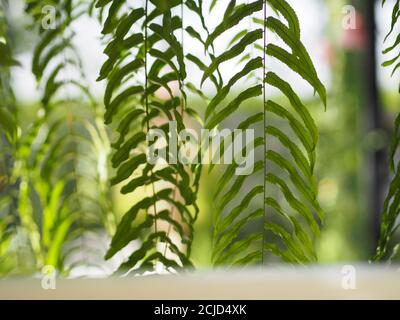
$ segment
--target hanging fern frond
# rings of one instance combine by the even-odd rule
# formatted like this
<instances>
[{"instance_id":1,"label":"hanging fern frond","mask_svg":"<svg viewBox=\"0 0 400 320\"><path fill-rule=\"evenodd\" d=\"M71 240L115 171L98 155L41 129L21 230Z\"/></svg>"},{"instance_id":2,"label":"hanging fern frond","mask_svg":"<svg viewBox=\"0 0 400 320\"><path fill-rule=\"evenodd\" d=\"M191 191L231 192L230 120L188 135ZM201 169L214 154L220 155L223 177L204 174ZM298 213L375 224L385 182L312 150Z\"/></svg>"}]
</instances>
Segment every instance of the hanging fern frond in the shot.
<instances>
[{"instance_id":1,"label":"hanging fern frond","mask_svg":"<svg viewBox=\"0 0 400 320\"><path fill-rule=\"evenodd\" d=\"M212 260L215 265L225 265L248 264L261 262L263 253L262 246L262 228L255 229L248 238L241 239L240 234L250 224L258 221L258 225L262 226L263 210L257 207L257 202L262 203L263 188L262 181L257 183L257 178L263 170L263 160L257 160L250 175L234 176L239 166L235 163L229 164L219 181L218 190L215 196L217 205L214 214L214 230ZM239 84L244 81L249 74L254 71L261 71L263 67L262 56L255 57L249 61L240 58L247 54L255 44L263 38L263 30L261 28L243 33L241 30L233 38L224 52L220 54L210 55L211 63L205 68L202 81L210 79L223 64L238 61L240 70L230 78L227 83L221 82L207 107L205 116L206 122L205 127L212 130L231 117L248 101L257 101L253 98L262 96L262 81L248 84L243 91L231 98L228 95L240 88ZM227 2L223 19L208 36L204 44L205 49L215 45L214 41L219 41L226 31L235 28L240 21L263 9L263 1L253 1L249 3L236 5L236 1ZM252 115L239 124L238 128L243 130L252 129L263 122L263 113ZM253 149L246 152L256 152L263 149L263 137L257 137L254 143ZM228 150L229 145L221 143L221 150ZM210 171L216 166L211 165ZM233 150L238 153L243 150Z\"/></svg>"},{"instance_id":2,"label":"hanging fern frond","mask_svg":"<svg viewBox=\"0 0 400 320\"><path fill-rule=\"evenodd\" d=\"M323 212L317 200L317 185L314 178L314 169L316 158L316 148L318 140L318 133L314 120L296 92L281 76L269 70L265 75L265 83L279 90L287 100L284 104L268 99L265 104L266 122L272 117L283 123L291 130L285 131L273 124L267 124L265 129L267 149L266 156L267 163L266 190L273 186L279 190L284 200L282 205L273 198L267 195L265 199L266 209L266 216L265 229L281 240L280 245L265 243L265 249L291 263L302 263L315 262L317 258L313 244L313 239L320 234L320 225L323 219ZM283 48L272 43L267 44L265 48L266 55L275 59L282 63L310 84L326 108L326 90L319 78L311 59L301 40L299 21L295 12L286 1L268 0L267 2L272 10L277 13L278 17L268 16L265 21L265 27L269 29L287 45L288 49ZM274 150L273 143L274 139L281 144L281 151ZM278 168L275 172L270 171L269 166Z\"/></svg>"},{"instance_id":3,"label":"hanging fern frond","mask_svg":"<svg viewBox=\"0 0 400 320\"><path fill-rule=\"evenodd\" d=\"M85 233L105 229L110 233L114 232L115 219L111 209L107 162L109 143L106 129L101 120L101 111L91 95L85 80L81 61L73 42L74 36L73 24L87 9L86 2L69 0L59 1L36 1L28 0L26 10L34 19L34 26L39 30L40 38L33 55L32 69L42 93L42 107L36 120L26 133L19 149L19 158L20 166L17 175L21 177L19 214L31 241L31 245L38 258L37 266L52 265L63 271L74 267L68 262L74 247L66 244L80 239L80 249L85 251ZM51 6L54 10L54 24L44 25L42 9L44 5ZM83 258L79 261L82 265L89 264L88 259Z\"/></svg>"},{"instance_id":4,"label":"hanging fern frond","mask_svg":"<svg viewBox=\"0 0 400 320\"><path fill-rule=\"evenodd\" d=\"M393 5L391 19L391 25L390 30L385 37L384 42L391 38L395 39L394 40L391 45L384 49L382 53L385 55L393 55L393 52L395 52L394 55L384 62L382 64L383 67L392 67L392 71L391 76L395 75L400 69L400 52L395 53L400 47L400 34L394 37L393 37L393 33L397 30L395 28L399 26L398 21L400 17L400 1L396 0ZM382 6L386 5L385 4L385 0L382 1ZM400 83L399 85L399 93L400 91Z\"/></svg>"},{"instance_id":5,"label":"hanging fern frond","mask_svg":"<svg viewBox=\"0 0 400 320\"><path fill-rule=\"evenodd\" d=\"M184 129L186 121L193 121L190 115L196 113L188 107L186 101L186 70L182 35L176 35L182 28L183 1L144 1L144 5L136 4L133 8L128 5L128 1L112 2L99 0L95 6L103 12L103 33L107 42L104 52L108 58L101 69L98 80L108 79L103 102L106 108L105 119L106 124L116 125L119 138L112 144L115 151L112 160L113 167L117 169L116 175L112 180L112 184L121 184L121 194L135 194L137 202L125 213L117 228L105 259L109 259L133 241L139 245L120 267L120 271L132 269L136 272L153 271L160 267L168 271L178 270L193 265L189 260L193 235L193 225L198 212L196 196L201 165L188 166L178 163L168 164L149 164L146 156L149 145L145 139L151 129L160 129L169 137L168 129L170 121L176 121L178 131ZM168 143L164 148L169 156L173 151ZM178 89L176 93L172 88L172 83L177 83Z\"/></svg>"},{"instance_id":6,"label":"hanging fern frond","mask_svg":"<svg viewBox=\"0 0 400 320\"><path fill-rule=\"evenodd\" d=\"M399 224L398 220L400 213L400 161L398 152L400 148L400 113L396 119L394 125L394 131L391 145L389 158L390 164L389 166L393 176L383 207L382 218L380 229L380 236L377 249L376 254L372 259L376 261L389 259L395 256L398 251L399 245L394 244L393 241L395 233L400 224ZM393 33L399 25L398 20L400 16L400 1L396 0L393 6L391 20L391 25L390 30L386 36L385 41L391 37L393 38ZM382 65L385 67L393 67L392 76L399 71L400 63L400 53L395 53L395 57L385 61ZM400 49L400 33L395 38L394 43L383 51L383 54L390 54L394 51ZM385 5L385 0L383 0L381 5ZM399 85L399 93L400 91L400 83Z\"/></svg>"},{"instance_id":7,"label":"hanging fern frond","mask_svg":"<svg viewBox=\"0 0 400 320\"><path fill-rule=\"evenodd\" d=\"M395 155L399 145L400 137L399 131L400 125L400 116L398 116L395 123L396 129L394 135L392 147L396 147L392 151L393 157L391 161L397 164L392 167L393 177L384 203L379 240L376 254L373 259L377 261L390 259L390 258L395 256L398 250L398 244L393 244L393 240L395 233L399 226L398 219L400 212L400 161L395 160Z\"/></svg>"},{"instance_id":8,"label":"hanging fern frond","mask_svg":"<svg viewBox=\"0 0 400 320\"><path fill-rule=\"evenodd\" d=\"M243 65L242 69L227 82L221 88L211 100L206 111L206 128L214 128L234 115L245 101L263 96L264 107L260 113L254 114L240 123L237 128L244 129L264 127L264 136L255 138L253 150L256 154L263 153L265 158L255 162L253 172L247 176L235 176L236 163L228 166L221 178L217 194L219 200L215 212L213 262L217 265L223 264L242 265L264 262L264 255L270 253L289 263L306 263L317 259L312 239L319 234L323 214L317 200L317 187L313 176L316 157L315 153L318 137L316 126L309 112L289 83L273 71L266 72L269 57L281 62L308 82L326 105L326 91L305 48L300 39L300 26L295 12L286 1L267 0L237 5L235 1L230 1L227 5L223 20L204 42L205 49L209 46L225 32L232 29L242 19L250 17L258 29L237 31L226 51L212 59L211 63L204 71L202 82L210 78L221 64L237 60ZM227 99L229 93L239 80L246 80L247 87L225 106L221 107ZM277 88L287 100L286 102L267 100L267 85ZM287 45L288 49L267 41L267 29L271 31ZM243 238L242 233L245 228L253 228L249 236ZM263 209L256 209L261 197L265 204ZM254 225L264 225L264 229L254 230ZM268 7L277 17L267 15ZM259 175L263 176L261 183L256 182ZM256 16L263 14L263 19ZM259 53L256 57L253 50ZM291 131L284 130L287 126Z\"/></svg>"}]
</instances>

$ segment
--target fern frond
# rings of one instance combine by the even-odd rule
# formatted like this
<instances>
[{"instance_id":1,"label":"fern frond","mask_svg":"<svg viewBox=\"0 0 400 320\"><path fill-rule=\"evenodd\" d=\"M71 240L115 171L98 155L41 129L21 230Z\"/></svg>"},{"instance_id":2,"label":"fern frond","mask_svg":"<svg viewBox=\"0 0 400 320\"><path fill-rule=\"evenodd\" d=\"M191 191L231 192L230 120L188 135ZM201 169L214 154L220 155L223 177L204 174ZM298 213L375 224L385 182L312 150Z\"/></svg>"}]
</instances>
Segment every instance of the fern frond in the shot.
<instances>
[{"instance_id":1,"label":"fern frond","mask_svg":"<svg viewBox=\"0 0 400 320\"><path fill-rule=\"evenodd\" d=\"M270 100L266 101L265 106L267 115L273 116L286 123L291 129L290 134L283 131L273 124L266 126L266 141L274 139L280 142L281 146L289 152L290 156L267 147L266 159L268 164L273 165L280 174L268 172L266 178L268 185L276 187L284 197L285 207L280 206L270 198L266 198L266 205L271 211L266 215L275 221L281 222L266 223L266 230L281 239L282 250L279 246L267 246L266 250L274 254L278 253L286 261L296 263L303 263L316 261L317 257L311 240L320 233L320 224L323 219L323 212L317 200L317 187L313 175L316 157L315 153L318 137L316 126L309 112L291 86L280 76L270 71L265 74L265 83L276 88L286 97L291 109L285 108L283 104ZM276 59L285 65L309 83L326 107L326 93L325 88L319 78L309 55L301 41L299 22L295 12L286 1L267 0L271 9L278 14L277 18L270 16L265 21L265 27L269 29L289 47L289 51L271 43L266 46L265 51L266 55ZM285 180L279 176L284 173ZM278 17L284 17L285 23Z\"/></svg>"},{"instance_id":2,"label":"fern frond","mask_svg":"<svg viewBox=\"0 0 400 320\"><path fill-rule=\"evenodd\" d=\"M262 228L254 229L248 238L242 239L241 236L244 230L258 221L262 222L264 214L262 209L255 209L264 192L263 183L257 183L256 178L263 170L265 161L256 161L253 170L250 175L234 176L239 164L233 163L227 166L218 183L218 190L215 195L216 205L213 215L214 224L212 262L216 265L227 265L250 264L262 261ZM247 101L256 101L255 98L262 96L262 83L246 83L247 77L254 72L262 70L263 66L263 60L260 56L249 59L243 58L256 43L263 38L263 30L259 28L254 30L241 30L234 34L225 51L221 54L209 53L211 62L203 71L202 84L208 79L218 78L219 68L223 65L238 60L240 70L225 83L221 81L216 88L216 93L208 104L205 115L207 129L213 129L233 117ZM226 7L223 20L217 26L208 36L204 43L205 50L214 47L214 43L227 31L234 30L239 22L262 10L264 1L253 1L249 3L236 5L236 1L229 1ZM263 122L263 113L253 114L237 126L242 130L255 128ZM235 150L235 152L245 151L252 152L263 149L263 137L257 137L254 142L253 146L244 146L243 150ZM242 81L247 85L237 96L229 101L229 93L238 88ZM220 147L222 154L232 145L222 142ZM216 166L211 164L210 171ZM248 186L251 181L254 187Z\"/></svg>"},{"instance_id":3,"label":"fern frond","mask_svg":"<svg viewBox=\"0 0 400 320\"><path fill-rule=\"evenodd\" d=\"M392 242L396 231L399 226L398 218L400 214L400 162L398 158L398 154L400 142L400 113L396 119L394 125L394 129L392 141L390 149L389 167L393 175L386 198L384 202L380 230L380 236L375 256L374 255L373 260L377 261L390 259L396 255L399 246ZM391 20L391 26L389 31L385 38L385 42L392 36L396 26L399 25L398 20L400 16L400 1L396 0L393 6ZM382 65L385 67L393 67L392 76L397 72L400 66L400 62L398 62L400 55L395 53L395 57L385 61ZM393 43L382 52L386 55L390 54L395 50L400 48L400 34L398 34ZM381 5L385 5L385 0L383 0ZM400 91L400 83L399 85L399 93Z\"/></svg>"},{"instance_id":4,"label":"fern frond","mask_svg":"<svg viewBox=\"0 0 400 320\"><path fill-rule=\"evenodd\" d=\"M121 194L134 194L138 200L124 215L117 228L106 256L108 260L134 240L139 246L121 266L120 270L135 270L135 272L154 271L161 267L168 271L177 271L184 267L193 267L189 259L193 234L193 225L198 212L196 197L200 166L190 166L179 164L149 164L146 155L150 146L146 140L148 132L152 129L160 129L169 135L168 128L169 121L176 121L179 130L185 129L185 120L192 114L187 107L185 86L186 72L185 56L182 41L175 35L177 30L183 30L182 12L183 1L145 1L144 6L136 5L132 8L124 1L115 2L110 5L104 1L97 1L96 7L109 13L104 18L103 33L107 42L104 52L107 58L100 72L99 80L107 79L107 83L104 101L106 109L105 120L107 124L116 126L120 137L112 144L115 151L112 160L112 166L118 170L111 183L121 185ZM171 82L177 82L178 94L171 89ZM160 97L160 91L166 91L166 98ZM168 156L172 151L168 143L166 149Z\"/></svg>"},{"instance_id":5,"label":"fern frond","mask_svg":"<svg viewBox=\"0 0 400 320\"><path fill-rule=\"evenodd\" d=\"M221 64L239 59L239 64L247 62L240 71L221 87L209 103L206 112L206 128L214 128L234 115L245 100L262 96L264 100L264 107L261 113L254 114L240 123L237 128L246 129L264 125L264 136L255 138L253 151L262 150L265 158L255 162L252 175L235 177L236 164L228 166L221 177L216 197L218 201L214 219L214 247L212 257L214 264L228 263L232 265L243 265L264 262L264 254L271 253L289 263L305 263L317 260L312 238L319 235L323 213L317 199L317 188L314 176L318 135L316 126L309 112L291 86L283 78L272 71L266 72L267 56L278 60L307 81L319 96L324 105L326 105L326 91L318 76L310 57L300 39L300 31L299 22L295 12L286 1L269 0L237 5L234 0L228 3L223 20L203 43L206 49L223 33L234 28L239 21L247 17L252 19L253 25L260 28L252 30L247 29L236 32L225 52L212 58L209 66L204 69L202 83L213 75ZM231 90L240 79L246 81L245 89L225 107L221 107ZM266 85L274 87L287 99L286 103L266 99ZM266 41L266 29L270 30L287 45L287 49ZM261 210L254 210L262 194L265 207ZM264 182L256 184L257 177L263 172ZM243 237L245 228L251 228L251 236ZM259 225L262 220L263 230L255 231L254 226ZM267 15L268 8L278 16ZM246 85L252 78L258 82ZM254 56L253 48L262 55ZM227 149L228 145L221 145L221 149ZM257 18L260 13L264 15L263 19ZM260 72L264 73L263 77L257 76Z\"/></svg>"}]
</instances>

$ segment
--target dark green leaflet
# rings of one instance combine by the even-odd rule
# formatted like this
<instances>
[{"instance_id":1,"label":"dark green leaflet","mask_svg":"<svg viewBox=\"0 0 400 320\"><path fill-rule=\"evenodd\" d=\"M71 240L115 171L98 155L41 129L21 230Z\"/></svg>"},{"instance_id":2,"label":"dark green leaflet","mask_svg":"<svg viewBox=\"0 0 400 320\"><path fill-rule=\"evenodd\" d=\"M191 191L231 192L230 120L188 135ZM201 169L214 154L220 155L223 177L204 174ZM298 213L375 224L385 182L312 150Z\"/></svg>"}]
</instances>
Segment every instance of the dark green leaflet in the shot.
<instances>
[{"instance_id":1,"label":"dark green leaflet","mask_svg":"<svg viewBox=\"0 0 400 320\"><path fill-rule=\"evenodd\" d=\"M215 127L216 125L220 123L231 114L236 111L243 102L248 99L261 95L262 91L262 87L261 85L257 85L253 87L251 87L242 92L233 100L227 105L228 106L213 116L206 125L206 128L211 129Z\"/></svg>"},{"instance_id":2,"label":"dark green leaflet","mask_svg":"<svg viewBox=\"0 0 400 320\"><path fill-rule=\"evenodd\" d=\"M395 31L395 26L398 25L398 20L400 16L400 1L396 0L393 6L391 20L391 27L385 38L385 43L393 34L394 29ZM392 66L392 77L398 70L400 66L400 61L398 61L400 57L400 53L394 55L384 62L383 61L382 66L387 67ZM400 35L397 35L392 44L382 51L384 55L394 54L392 53L396 48L400 48ZM386 1L382 1L382 5L384 5ZM399 84L399 93L400 91L400 82Z\"/></svg>"},{"instance_id":3,"label":"dark green leaflet","mask_svg":"<svg viewBox=\"0 0 400 320\"><path fill-rule=\"evenodd\" d=\"M233 46L227 51L217 57L205 71L202 79L200 84L203 84L206 79L210 77L213 72L217 69L220 64L234 58L240 54L249 45L262 38L262 29L257 29L246 34L238 43Z\"/></svg>"}]
</instances>

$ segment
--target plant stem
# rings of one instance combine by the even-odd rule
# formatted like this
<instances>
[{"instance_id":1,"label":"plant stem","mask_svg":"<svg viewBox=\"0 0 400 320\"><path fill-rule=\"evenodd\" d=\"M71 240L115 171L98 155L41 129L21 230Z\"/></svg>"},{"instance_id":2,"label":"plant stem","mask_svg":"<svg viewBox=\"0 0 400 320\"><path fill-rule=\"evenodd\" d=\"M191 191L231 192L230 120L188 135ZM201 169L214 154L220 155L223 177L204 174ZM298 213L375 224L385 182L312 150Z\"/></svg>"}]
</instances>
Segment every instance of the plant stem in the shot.
<instances>
[{"instance_id":1,"label":"plant stem","mask_svg":"<svg viewBox=\"0 0 400 320\"><path fill-rule=\"evenodd\" d=\"M145 32L144 47L145 51L144 56L145 81L145 92L144 90L145 98L146 121L147 128L147 132L149 132L150 128L149 120L148 115L149 117L149 112L148 89L148 78L147 59L147 55L148 49L147 45L148 37L148 0L146 0L145 5L145 23L144 34ZM156 198L155 200L156 194L155 189L154 182L151 183L152 189L153 197L154 217L155 215L154 224L155 233L159 232L158 231L157 224L157 215ZM151 176L153 176L153 171L152 169L150 170ZM157 239L157 244L158 242L158 237Z\"/></svg>"},{"instance_id":2,"label":"plant stem","mask_svg":"<svg viewBox=\"0 0 400 320\"><path fill-rule=\"evenodd\" d=\"M266 48L267 44L266 33L267 6L266 1L264 1L263 10L263 19L264 23L263 28L263 77L262 75L263 83L263 113L264 127L265 129L267 125L266 110L265 103L266 105L266 85L265 81L266 67ZM264 225L266 218L266 177L267 173L266 160L267 144L265 130L263 128L264 142L264 149L263 153L264 161L263 192L264 196L263 197L263 221L262 232L263 238L262 236L261 257L261 263L263 267L264 261L264 252L265 234Z\"/></svg>"}]
</instances>

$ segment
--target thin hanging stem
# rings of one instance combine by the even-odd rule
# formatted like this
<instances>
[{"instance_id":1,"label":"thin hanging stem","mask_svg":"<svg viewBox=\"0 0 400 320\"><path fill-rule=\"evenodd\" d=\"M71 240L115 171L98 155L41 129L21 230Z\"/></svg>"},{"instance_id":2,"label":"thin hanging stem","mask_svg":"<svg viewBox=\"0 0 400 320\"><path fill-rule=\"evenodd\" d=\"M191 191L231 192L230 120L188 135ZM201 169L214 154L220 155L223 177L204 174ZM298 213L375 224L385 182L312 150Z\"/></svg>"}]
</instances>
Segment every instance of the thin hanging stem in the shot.
<instances>
[{"instance_id":1,"label":"thin hanging stem","mask_svg":"<svg viewBox=\"0 0 400 320\"><path fill-rule=\"evenodd\" d=\"M181 6L180 4L181 14L181 42L183 61L184 59L185 61L184 42L184 7L183 0L181 0ZM184 90L185 80L182 76L181 79L181 114L183 119L184 113L185 108L186 110L186 102L184 96ZM184 61L182 62L185 63Z\"/></svg>"},{"instance_id":2,"label":"thin hanging stem","mask_svg":"<svg viewBox=\"0 0 400 320\"><path fill-rule=\"evenodd\" d=\"M148 46L147 48L148 40L148 0L146 0L145 5L145 23L144 32L145 36L144 43L144 58L145 80L145 89L144 91L145 99L146 121L147 131L148 133L150 129L149 116L149 112L148 89L148 73L147 58ZM154 182L151 183L153 196L154 217L154 228L156 234L158 232L157 221L157 215L156 198L155 200L156 194L155 189ZM153 171L151 168L150 172L153 177ZM157 244L158 242L158 237L157 239Z\"/></svg>"},{"instance_id":3,"label":"thin hanging stem","mask_svg":"<svg viewBox=\"0 0 400 320\"><path fill-rule=\"evenodd\" d=\"M262 235L261 258L262 266L264 263L264 250L265 236L264 223L266 220L266 179L267 171L266 160L267 144L266 138L265 129L267 125L266 105L266 85L265 81L266 67L266 49L267 43L266 30L267 8L266 1L264 1L263 12L263 23L264 21L263 29L263 77L262 75L263 83L263 113L264 127L263 131L264 139L264 150L263 155L264 159L263 192L264 195L263 200L263 224Z\"/></svg>"},{"instance_id":4,"label":"thin hanging stem","mask_svg":"<svg viewBox=\"0 0 400 320\"><path fill-rule=\"evenodd\" d=\"M179 81L181 106L180 107L180 111L182 120L184 116L184 112L186 108L186 103L183 90L184 90L184 81L183 77L180 77ZM183 6L184 8L183 0L181 0L180 8L181 10L180 15L181 13L181 41L183 60L184 58L184 27L183 23L184 17ZM171 218L173 221L175 214L175 210L176 210L174 205L171 205ZM167 234L167 238L168 238L171 232L172 228L172 224L168 224ZM177 192L177 188L175 185L173 196L173 200L176 201ZM167 249L169 245L165 245L164 252L164 256L166 256ZM174 177L177 182L178 179L178 173L176 173ZM179 141L176 142L179 143Z\"/></svg>"}]
</instances>

